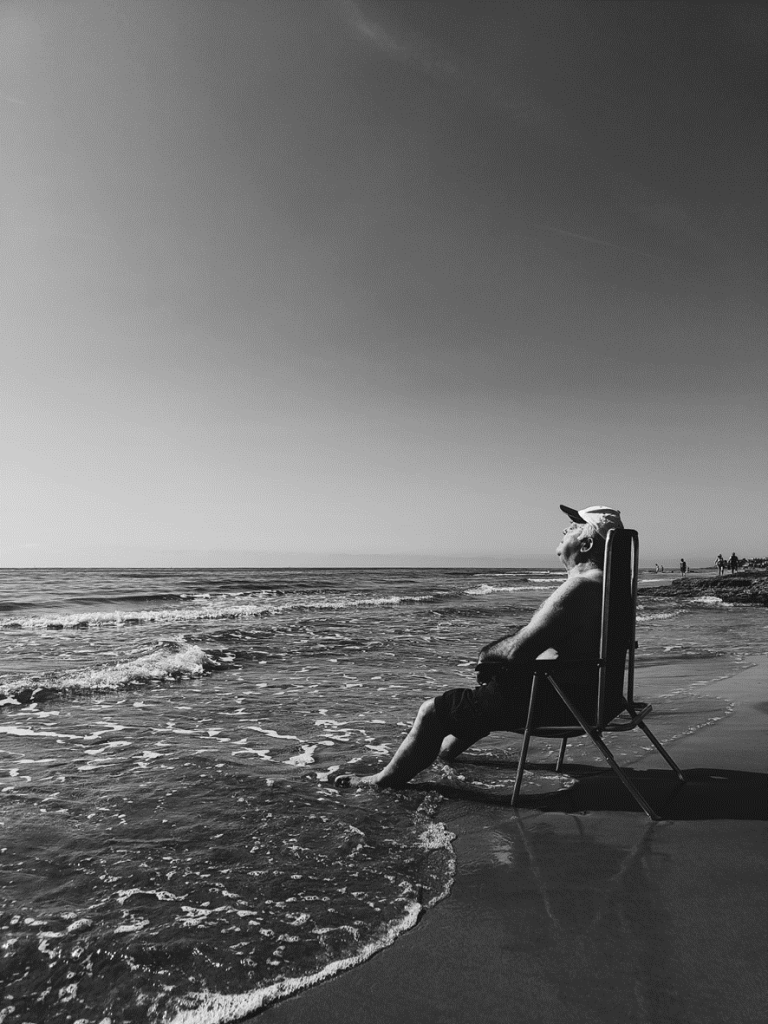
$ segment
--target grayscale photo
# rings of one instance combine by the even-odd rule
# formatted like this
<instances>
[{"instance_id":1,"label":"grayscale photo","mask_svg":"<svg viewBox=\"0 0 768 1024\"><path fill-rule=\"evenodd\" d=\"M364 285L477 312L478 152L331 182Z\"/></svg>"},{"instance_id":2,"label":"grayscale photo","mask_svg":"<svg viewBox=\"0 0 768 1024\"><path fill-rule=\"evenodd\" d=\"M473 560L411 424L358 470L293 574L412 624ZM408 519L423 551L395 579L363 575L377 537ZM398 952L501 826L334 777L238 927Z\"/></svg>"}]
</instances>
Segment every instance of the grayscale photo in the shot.
<instances>
[{"instance_id":1,"label":"grayscale photo","mask_svg":"<svg viewBox=\"0 0 768 1024\"><path fill-rule=\"evenodd\" d=\"M763 3L672 0L0 0L0 1024L753 1024L765 1015L768 947L768 401L768 230L768 7Z\"/></svg>"}]
</instances>

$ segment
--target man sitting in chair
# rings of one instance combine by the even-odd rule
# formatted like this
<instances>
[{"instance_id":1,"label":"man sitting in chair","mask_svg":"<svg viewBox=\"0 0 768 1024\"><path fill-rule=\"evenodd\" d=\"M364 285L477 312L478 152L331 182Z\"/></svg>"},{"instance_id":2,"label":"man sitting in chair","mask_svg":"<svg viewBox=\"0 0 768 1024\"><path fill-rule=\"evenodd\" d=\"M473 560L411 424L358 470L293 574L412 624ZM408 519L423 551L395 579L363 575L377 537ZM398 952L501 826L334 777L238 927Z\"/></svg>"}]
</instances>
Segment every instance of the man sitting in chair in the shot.
<instances>
[{"instance_id":1,"label":"man sitting in chair","mask_svg":"<svg viewBox=\"0 0 768 1024\"><path fill-rule=\"evenodd\" d=\"M525 728L533 676L533 662L541 654L552 649L562 660L597 659L599 650L605 539L610 529L623 527L618 510L604 506L593 506L579 511L560 505L572 522L564 531L556 552L568 572L566 580L546 599L527 624L515 634L492 642L481 650L477 666L479 685L474 688L455 688L422 703L411 729L388 764L379 772L363 776L340 774L335 781L338 786L402 787L439 757L448 763L492 731L521 731Z\"/></svg>"}]
</instances>

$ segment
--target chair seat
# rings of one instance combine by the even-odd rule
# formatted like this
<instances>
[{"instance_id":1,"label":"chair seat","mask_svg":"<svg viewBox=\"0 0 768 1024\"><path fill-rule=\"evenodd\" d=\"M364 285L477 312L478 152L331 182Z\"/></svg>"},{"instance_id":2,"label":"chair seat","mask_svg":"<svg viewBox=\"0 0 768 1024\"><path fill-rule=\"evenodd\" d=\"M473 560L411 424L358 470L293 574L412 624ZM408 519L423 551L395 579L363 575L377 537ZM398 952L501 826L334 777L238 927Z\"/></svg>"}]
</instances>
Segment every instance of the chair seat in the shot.
<instances>
[{"instance_id":1,"label":"chair seat","mask_svg":"<svg viewBox=\"0 0 768 1024\"><path fill-rule=\"evenodd\" d=\"M584 729L579 726L543 726L539 728L533 727L530 731L530 735L542 738L571 738L584 735ZM522 728L514 731L524 733L526 729Z\"/></svg>"},{"instance_id":2,"label":"chair seat","mask_svg":"<svg viewBox=\"0 0 768 1024\"><path fill-rule=\"evenodd\" d=\"M629 720L623 720L616 719L607 724L604 728L604 731L618 732L623 731L628 731L636 727L639 722L652 710L652 705L648 703L637 704L636 702L633 706L633 713Z\"/></svg>"},{"instance_id":3,"label":"chair seat","mask_svg":"<svg viewBox=\"0 0 768 1024\"><path fill-rule=\"evenodd\" d=\"M616 717L597 731L606 731L615 732L628 731L636 727L639 721L643 719L652 709L652 705L648 703L634 703L632 717L622 720ZM565 725L561 726L549 725L539 727L533 726L530 730L530 735L542 738L574 738L585 734L585 730L580 725ZM524 729L514 730L524 734Z\"/></svg>"}]
</instances>

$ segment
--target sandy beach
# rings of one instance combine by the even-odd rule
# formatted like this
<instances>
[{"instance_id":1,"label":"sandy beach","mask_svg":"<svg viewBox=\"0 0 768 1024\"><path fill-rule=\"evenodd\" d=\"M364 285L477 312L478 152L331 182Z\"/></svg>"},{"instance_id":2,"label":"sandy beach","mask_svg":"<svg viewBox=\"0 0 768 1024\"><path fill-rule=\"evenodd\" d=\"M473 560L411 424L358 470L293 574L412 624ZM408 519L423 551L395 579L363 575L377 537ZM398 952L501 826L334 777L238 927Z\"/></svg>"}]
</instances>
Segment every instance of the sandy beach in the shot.
<instances>
[{"instance_id":1,"label":"sandy beach","mask_svg":"<svg viewBox=\"0 0 768 1024\"><path fill-rule=\"evenodd\" d=\"M754 1022L761 1019L768 995L765 968L768 932L765 882L768 852L765 822L768 812L768 657L750 659L742 671L707 687L734 704L733 714L672 743L670 749L688 778L681 789L656 752L632 764L632 778L665 819L651 823L607 770L582 774L567 792L533 795L520 810L450 797L440 810L444 822L456 835L457 874L450 897L425 914L416 927L362 965L266 1010L258 1018L270 1024L295 1024L320 1021L443 1024L517 1021L580 1024L712 1024ZM635 687L642 697L642 676Z\"/></svg>"}]
</instances>

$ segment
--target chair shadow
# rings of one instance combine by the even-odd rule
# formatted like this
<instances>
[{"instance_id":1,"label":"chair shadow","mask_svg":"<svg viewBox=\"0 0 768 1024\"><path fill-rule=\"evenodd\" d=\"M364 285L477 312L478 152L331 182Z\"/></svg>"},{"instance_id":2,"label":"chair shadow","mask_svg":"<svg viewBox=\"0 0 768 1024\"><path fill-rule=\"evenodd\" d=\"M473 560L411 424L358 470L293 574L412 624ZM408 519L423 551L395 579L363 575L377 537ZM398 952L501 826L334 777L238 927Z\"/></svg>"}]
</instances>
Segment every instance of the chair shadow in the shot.
<instances>
[{"instance_id":1,"label":"chair shadow","mask_svg":"<svg viewBox=\"0 0 768 1024\"><path fill-rule=\"evenodd\" d=\"M685 783L681 783L669 769L636 770L624 768L625 773L647 801L664 820L768 820L768 774L713 768L688 769L684 771ZM600 811L644 812L611 769L588 766L568 766L567 775L576 780L572 786L552 792L521 792L517 807L545 812L576 813ZM442 783L426 783L411 787L436 791L447 798L467 800L496 805L510 805L511 793L500 794ZM528 766L552 771L552 764ZM516 767L515 761L507 767Z\"/></svg>"}]
</instances>

